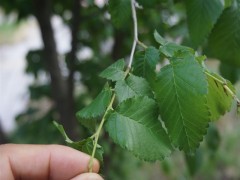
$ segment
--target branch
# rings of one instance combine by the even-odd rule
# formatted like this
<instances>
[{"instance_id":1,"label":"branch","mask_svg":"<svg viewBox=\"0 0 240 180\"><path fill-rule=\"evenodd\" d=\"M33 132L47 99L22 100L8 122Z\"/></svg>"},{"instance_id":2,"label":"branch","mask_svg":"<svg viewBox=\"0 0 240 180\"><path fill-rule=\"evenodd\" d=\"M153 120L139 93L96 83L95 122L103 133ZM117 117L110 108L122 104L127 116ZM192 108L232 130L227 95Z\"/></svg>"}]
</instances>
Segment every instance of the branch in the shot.
<instances>
[{"instance_id":1,"label":"branch","mask_svg":"<svg viewBox=\"0 0 240 180\"><path fill-rule=\"evenodd\" d=\"M231 96L237 101L237 105L240 106L240 101L234 92L228 87L226 82L215 77L209 73L205 71L205 74L212 78L216 81L220 83L227 92L230 93Z\"/></svg>"},{"instance_id":2,"label":"branch","mask_svg":"<svg viewBox=\"0 0 240 180\"><path fill-rule=\"evenodd\" d=\"M134 53L136 48L136 45L138 41L138 31L137 22L136 9L135 4L135 0L131 0L132 15L134 26L134 39L131 52L130 58L128 66L129 70L130 69L132 65Z\"/></svg>"}]
</instances>

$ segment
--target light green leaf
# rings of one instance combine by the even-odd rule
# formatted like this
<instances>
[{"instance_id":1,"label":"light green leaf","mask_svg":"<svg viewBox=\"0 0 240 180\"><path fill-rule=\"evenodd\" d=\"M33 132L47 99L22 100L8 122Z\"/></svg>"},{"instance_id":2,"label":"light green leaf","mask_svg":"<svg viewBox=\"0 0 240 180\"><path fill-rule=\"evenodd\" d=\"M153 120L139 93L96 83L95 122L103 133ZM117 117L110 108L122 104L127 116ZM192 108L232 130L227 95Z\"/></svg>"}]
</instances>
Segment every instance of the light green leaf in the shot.
<instances>
[{"instance_id":1,"label":"light green leaf","mask_svg":"<svg viewBox=\"0 0 240 180\"><path fill-rule=\"evenodd\" d=\"M111 65L102 72L100 73L100 77L105 78L109 80L116 81L120 80L124 80L125 76L125 72L123 71L125 66L125 62L124 59L121 59L119 60L113 64Z\"/></svg>"},{"instance_id":2,"label":"light green leaf","mask_svg":"<svg viewBox=\"0 0 240 180\"><path fill-rule=\"evenodd\" d=\"M165 40L155 29L154 33L154 37L156 41L157 42L161 45L164 45L169 41Z\"/></svg>"},{"instance_id":3,"label":"light green leaf","mask_svg":"<svg viewBox=\"0 0 240 180\"><path fill-rule=\"evenodd\" d=\"M55 121L53 122L65 139L67 145L75 149L88 154L91 155L93 150L94 144L94 142L92 138L88 138L81 141L75 142L68 138L68 137L62 125L59 124ZM103 162L103 148L99 145L97 145L96 153L95 154L95 158L99 160L101 162Z\"/></svg>"},{"instance_id":4,"label":"light green leaf","mask_svg":"<svg viewBox=\"0 0 240 180\"><path fill-rule=\"evenodd\" d=\"M83 125L91 130L94 130L96 125L96 122L97 118L104 114L105 110L106 110L108 105L110 102L112 96L112 92L109 86L106 86L96 98L86 107L81 110L76 114L78 119Z\"/></svg>"},{"instance_id":5,"label":"light green leaf","mask_svg":"<svg viewBox=\"0 0 240 180\"><path fill-rule=\"evenodd\" d=\"M232 96L224 89L222 84L212 78L208 76L208 89L207 102L208 102L207 104L209 108L209 110L211 114L211 121L218 120L220 116L225 114L226 112L230 111L233 100ZM218 79L223 79L223 78L216 74L210 73ZM233 87L229 81L227 81L227 85L232 89Z\"/></svg>"},{"instance_id":6,"label":"light green leaf","mask_svg":"<svg viewBox=\"0 0 240 180\"><path fill-rule=\"evenodd\" d=\"M133 73L136 75L143 77L146 77L146 75L148 72L149 68L153 70L153 72L156 68L156 66L160 59L159 55L159 51L156 48L152 47L148 47L145 51L141 51L137 52L135 56L134 61L133 67L134 67Z\"/></svg>"},{"instance_id":7,"label":"light green leaf","mask_svg":"<svg viewBox=\"0 0 240 180\"><path fill-rule=\"evenodd\" d=\"M170 60L170 64L162 68L159 73L157 79L155 86L153 87L158 104L160 109L160 113L163 120L168 131L170 138L175 146L178 147L186 152L193 152L199 146L200 140L202 142L203 136L206 132L208 124L210 120L210 115L208 109L206 105L207 83L205 75L201 66L195 59L193 55L188 55L183 59Z\"/></svg>"},{"instance_id":8,"label":"light green leaf","mask_svg":"<svg viewBox=\"0 0 240 180\"><path fill-rule=\"evenodd\" d=\"M147 81L143 78L135 76L131 74L130 74L128 78L125 80L121 81L117 81L115 89L117 98L119 102L121 102L129 98L136 96L144 96L153 97L153 94L149 85Z\"/></svg>"},{"instance_id":9,"label":"light green leaf","mask_svg":"<svg viewBox=\"0 0 240 180\"><path fill-rule=\"evenodd\" d=\"M128 150L141 159L148 161L162 160L166 156L170 155L172 148L169 139L158 118L158 108L154 100L150 99L147 97L136 97L127 100L123 102L117 107L116 111L112 112L109 116L106 122L106 129L113 140L123 148Z\"/></svg>"},{"instance_id":10,"label":"light green leaf","mask_svg":"<svg viewBox=\"0 0 240 180\"><path fill-rule=\"evenodd\" d=\"M111 15L111 19L116 28L121 28L126 26L126 22L130 22L131 18L131 7L130 0L109 0L109 11Z\"/></svg>"},{"instance_id":11,"label":"light green leaf","mask_svg":"<svg viewBox=\"0 0 240 180\"><path fill-rule=\"evenodd\" d=\"M216 58L220 59L222 62L230 64L236 66L240 67L240 32L240 2L239 4L235 3L238 1L235 1L230 8L225 9L218 21L214 27L211 34L209 38L209 55Z\"/></svg>"},{"instance_id":12,"label":"light green leaf","mask_svg":"<svg viewBox=\"0 0 240 180\"><path fill-rule=\"evenodd\" d=\"M57 128L64 138L66 142L70 144L74 142L67 136L67 135L64 129L64 127L55 121L53 121L54 126Z\"/></svg>"},{"instance_id":13,"label":"light green leaf","mask_svg":"<svg viewBox=\"0 0 240 180\"><path fill-rule=\"evenodd\" d=\"M203 41L210 33L214 25L224 9L224 3L220 0L187 0L185 1L186 5L187 15L187 19L189 30L190 36L192 40L195 45L200 45Z\"/></svg>"},{"instance_id":14,"label":"light green leaf","mask_svg":"<svg viewBox=\"0 0 240 180\"><path fill-rule=\"evenodd\" d=\"M169 42L166 40L155 30L154 35L155 40L160 44L160 52L166 56L167 57L173 57L176 53L181 52L189 52L193 54L196 52L191 48L185 46L179 45L175 43L171 42Z\"/></svg>"},{"instance_id":15,"label":"light green leaf","mask_svg":"<svg viewBox=\"0 0 240 180\"><path fill-rule=\"evenodd\" d=\"M167 57L172 57L176 55L178 53L190 53L194 54L196 52L193 49L185 46L179 45L175 43L169 42L167 42L167 43L161 46L160 47L160 52L166 56Z\"/></svg>"}]
</instances>

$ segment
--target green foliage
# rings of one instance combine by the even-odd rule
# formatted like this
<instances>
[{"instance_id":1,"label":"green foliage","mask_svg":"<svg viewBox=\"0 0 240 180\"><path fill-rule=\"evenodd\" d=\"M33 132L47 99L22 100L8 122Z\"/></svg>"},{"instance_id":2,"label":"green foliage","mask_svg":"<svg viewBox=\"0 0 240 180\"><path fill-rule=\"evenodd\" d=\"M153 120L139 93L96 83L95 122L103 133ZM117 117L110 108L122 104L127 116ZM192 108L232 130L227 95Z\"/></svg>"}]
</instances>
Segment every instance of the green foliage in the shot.
<instances>
[{"instance_id":1,"label":"green foliage","mask_svg":"<svg viewBox=\"0 0 240 180\"><path fill-rule=\"evenodd\" d=\"M103 156L103 149L98 143L98 136L100 139L102 128L105 128L114 142L141 159L149 161L161 160L165 157L170 155L173 150L172 145L187 152L187 159L192 175L197 171L199 159L197 148L207 131L207 127L210 121L218 119L230 109L235 91L230 82L224 84L225 80L216 74L209 76L204 64L205 56L196 56L196 52L190 46L192 41L195 46L202 45L205 39L209 47L202 46L198 49L204 49L212 57L216 57L230 66L221 65L221 73L226 75L226 71L233 74L228 78L234 82L239 79L236 66L239 66L240 58L239 52L240 46L240 21L239 0L225 0L225 5L220 1L195 0L175 1L177 3L155 0L136 0L143 7L143 11L139 9L138 17L139 39L150 45L160 44L159 49L153 46L148 47L141 51L136 52L132 68L125 70L125 64L124 59L117 61L102 72L100 76L110 81L90 104L76 114L82 125L95 132L92 136L77 142L70 140L61 125L55 123L68 145L81 151L91 154L102 162ZM86 99L99 93L102 82L97 75L113 57L127 54L133 41L130 33L131 11L130 0L109 0L108 8L114 25L117 29L113 28L106 17L107 7L99 8L90 0L81 4L80 18L81 22L81 30L77 35L77 49L81 51L81 47L91 47L95 55L86 61L76 61L73 67L77 74L81 74L81 83L86 87L87 91L78 95L77 104L77 109L83 108ZM55 132L49 127L46 134L42 129L49 125L49 117L47 121L43 120L24 124L14 137L26 138L27 142L35 143L35 137L40 139L40 135L51 142L55 138ZM31 51L27 57L27 72L35 75L36 79L41 71L48 72L49 70L44 68L43 61L43 51ZM9 1L3 0L7 12L18 8L20 18L33 13L32 4L26 0L21 4L19 0ZM61 16L65 23L71 27L70 20L67 15L72 7L72 2L55 0L52 5L53 12ZM51 99L49 82L43 85L35 85L30 87L32 100L40 100L44 95ZM215 149L219 144L219 137L216 131L212 132L210 127L207 142L209 147ZM102 52L103 42L109 39L114 39L113 51L106 53ZM166 37L180 43L169 42L155 31L153 39L151 32L155 27ZM69 54L64 57L68 66L70 61ZM155 13L149 11L150 7L156 9ZM188 23L190 39L187 32L186 23ZM49 133L54 133L53 137L47 137ZM185 9L183 5L186 5L187 18L185 14ZM169 60L170 64L163 66ZM28 114L35 114L28 110ZM30 137L31 132L35 135ZM195 150L197 155L193 156ZM96 146L96 153L93 152ZM175 23L171 21L177 19ZM51 115L51 119L56 118Z\"/></svg>"},{"instance_id":2,"label":"green foliage","mask_svg":"<svg viewBox=\"0 0 240 180\"><path fill-rule=\"evenodd\" d=\"M190 51L193 55L194 54L194 50L191 48L185 46L179 45L175 43L171 42L169 42L162 37L161 36L156 30L154 33L155 40L160 44L160 49L159 49L161 53L167 57L173 57L176 53L181 52L181 53L185 52L189 53Z\"/></svg>"},{"instance_id":3,"label":"green foliage","mask_svg":"<svg viewBox=\"0 0 240 180\"><path fill-rule=\"evenodd\" d=\"M110 66L102 72L100 73L100 77L105 78L109 80L115 81L122 80L125 78L125 72L123 71L125 66L125 64L124 59L121 59L119 60Z\"/></svg>"},{"instance_id":4,"label":"green foliage","mask_svg":"<svg viewBox=\"0 0 240 180\"><path fill-rule=\"evenodd\" d=\"M238 67L223 63L221 63L220 66L220 71L221 75L232 82L233 84L237 82L240 78L240 68Z\"/></svg>"},{"instance_id":5,"label":"green foliage","mask_svg":"<svg viewBox=\"0 0 240 180\"><path fill-rule=\"evenodd\" d=\"M219 147L220 145L220 139L221 141L220 135L217 128L214 124L210 124L209 129L208 127L208 132L206 136L206 141L207 145L212 152L215 153Z\"/></svg>"},{"instance_id":6,"label":"green foliage","mask_svg":"<svg viewBox=\"0 0 240 180\"><path fill-rule=\"evenodd\" d=\"M229 64L231 64L235 66L240 67L240 32L240 5L239 1L234 1L234 2L231 7L225 9L213 29L211 34L209 38L209 49L208 49L210 56L218 58L223 62Z\"/></svg>"},{"instance_id":7,"label":"green foliage","mask_svg":"<svg viewBox=\"0 0 240 180\"><path fill-rule=\"evenodd\" d=\"M75 142L72 141L67 135L62 125L58 124L55 120L53 123L55 123L54 124L60 132L64 138L68 146L69 146L75 149L86 153L87 154L91 155L93 150L94 143L92 138L88 138L81 141ZM97 159L101 162L103 162L103 148L99 145L97 145L97 147L95 157Z\"/></svg>"},{"instance_id":8,"label":"green foliage","mask_svg":"<svg viewBox=\"0 0 240 180\"><path fill-rule=\"evenodd\" d=\"M145 7L150 7L151 8L158 4L159 4L159 0L146 0L148 1L144 0L137 0L137 2L141 3L139 4Z\"/></svg>"},{"instance_id":9,"label":"green foliage","mask_svg":"<svg viewBox=\"0 0 240 180\"><path fill-rule=\"evenodd\" d=\"M161 69L158 75L156 84L154 90L160 110L161 116L168 130L169 135L174 145L187 152L189 151L193 151L199 146L199 142L203 139L203 135L206 133L206 129L208 125L209 119L209 113L206 105L207 83L202 67L198 63L195 59L193 55L187 55L181 59L177 59L177 57L172 58L170 64Z\"/></svg>"},{"instance_id":10,"label":"green foliage","mask_svg":"<svg viewBox=\"0 0 240 180\"><path fill-rule=\"evenodd\" d=\"M185 158L187 166L192 177L195 173L196 173L202 164L203 159L203 155L201 151L201 149L197 149L195 154L185 154Z\"/></svg>"},{"instance_id":11,"label":"green foliage","mask_svg":"<svg viewBox=\"0 0 240 180\"><path fill-rule=\"evenodd\" d=\"M153 70L157 69L156 68L156 66L160 59L159 55L159 51L154 47L149 47L144 51L140 51L136 53L133 66L133 73L136 75L146 77L148 72L149 68Z\"/></svg>"},{"instance_id":12,"label":"green foliage","mask_svg":"<svg viewBox=\"0 0 240 180\"><path fill-rule=\"evenodd\" d=\"M43 54L43 50L37 50L33 51L29 51L26 57L27 63L26 72L29 73L30 73L34 74L35 78L38 76L39 72L43 71L44 70L45 70L43 59L44 59Z\"/></svg>"},{"instance_id":13,"label":"green foliage","mask_svg":"<svg viewBox=\"0 0 240 180\"><path fill-rule=\"evenodd\" d=\"M171 147L170 142L166 133L158 119L158 109L155 102L147 97L136 97L127 100L123 102L117 107L116 111L111 112L106 123L106 129L113 140L122 147L132 152L141 159L145 160L150 161L160 160L167 156L171 153Z\"/></svg>"},{"instance_id":14,"label":"green foliage","mask_svg":"<svg viewBox=\"0 0 240 180\"><path fill-rule=\"evenodd\" d=\"M128 78L126 79L127 80L117 81L115 89L116 95L119 102L121 102L129 98L136 96L147 96L150 98L154 97L153 96L153 94L149 85L147 81L143 78L130 74Z\"/></svg>"},{"instance_id":15,"label":"green foliage","mask_svg":"<svg viewBox=\"0 0 240 180\"><path fill-rule=\"evenodd\" d=\"M109 11L111 15L111 19L113 23L117 28L121 28L125 27L126 23L130 21L131 19L131 9L130 0L109 0Z\"/></svg>"},{"instance_id":16,"label":"green foliage","mask_svg":"<svg viewBox=\"0 0 240 180\"><path fill-rule=\"evenodd\" d=\"M223 87L221 83L210 77L208 77L208 93L207 98L209 110L211 114L211 121L218 120L220 116L225 114L228 111L230 111L232 103L232 97ZM216 77L217 79L222 80L223 78L216 74L212 73L212 76ZM229 82L227 82L228 87L232 87L231 83ZM233 89L232 89L233 91L235 90Z\"/></svg>"},{"instance_id":17,"label":"green foliage","mask_svg":"<svg viewBox=\"0 0 240 180\"><path fill-rule=\"evenodd\" d=\"M204 0L186 0L185 2L186 4L187 16L189 31L191 38L191 39L196 46L200 45L203 41L210 33L214 25L221 14L224 8L224 5L222 1L218 0L212 0L208 1Z\"/></svg>"},{"instance_id":18,"label":"green foliage","mask_svg":"<svg viewBox=\"0 0 240 180\"><path fill-rule=\"evenodd\" d=\"M91 130L95 130L96 122L97 118L103 115L111 99L112 93L112 92L109 86L107 85L97 97L86 107L79 111L76 115L79 120L83 125Z\"/></svg>"},{"instance_id":19,"label":"green foliage","mask_svg":"<svg viewBox=\"0 0 240 180\"><path fill-rule=\"evenodd\" d=\"M27 111L21 114L16 117L18 128L11 134L10 139L12 143L31 144L54 144L62 142L61 137L58 132L56 128L52 125L52 120L54 117L54 115L52 111L48 112L42 116L36 118L36 114L40 112L36 109L28 109Z\"/></svg>"}]
</instances>

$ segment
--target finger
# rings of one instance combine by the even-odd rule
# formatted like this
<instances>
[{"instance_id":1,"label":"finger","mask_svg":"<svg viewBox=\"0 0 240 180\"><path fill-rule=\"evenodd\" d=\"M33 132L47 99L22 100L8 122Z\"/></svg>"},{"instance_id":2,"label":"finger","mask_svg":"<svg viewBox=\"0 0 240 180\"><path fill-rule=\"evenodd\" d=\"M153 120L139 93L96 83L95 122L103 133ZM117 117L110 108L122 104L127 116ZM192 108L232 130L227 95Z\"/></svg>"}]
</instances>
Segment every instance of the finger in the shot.
<instances>
[{"instance_id":1,"label":"finger","mask_svg":"<svg viewBox=\"0 0 240 180\"><path fill-rule=\"evenodd\" d=\"M104 180L101 176L95 173L85 173L80 175L79 175L71 179L72 180Z\"/></svg>"},{"instance_id":2,"label":"finger","mask_svg":"<svg viewBox=\"0 0 240 180\"><path fill-rule=\"evenodd\" d=\"M0 167L2 166L11 170L4 172L7 177L13 175L15 179L20 178L48 179L56 179L60 180L69 179L87 171L88 169L88 163L90 159L90 156L78 151L68 147L57 145L4 145L1 147L0 145ZM99 164L95 159L93 168L93 172L98 172L99 168ZM13 174L6 175L9 171ZM1 161L5 161L5 163L1 163Z\"/></svg>"}]
</instances>

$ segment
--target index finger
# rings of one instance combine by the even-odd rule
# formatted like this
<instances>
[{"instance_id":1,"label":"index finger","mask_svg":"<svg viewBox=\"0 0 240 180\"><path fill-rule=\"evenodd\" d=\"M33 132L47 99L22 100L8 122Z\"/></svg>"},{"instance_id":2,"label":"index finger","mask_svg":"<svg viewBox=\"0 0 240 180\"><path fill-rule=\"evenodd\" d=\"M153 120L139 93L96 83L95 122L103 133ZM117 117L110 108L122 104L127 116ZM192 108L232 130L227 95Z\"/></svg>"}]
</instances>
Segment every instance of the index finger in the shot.
<instances>
[{"instance_id":1,"label":"index finger","mask_svg":"<svg viewBox=\"0 0 240 180\"><path fill-rule=\"evenodd\" d=\"M57 179L59 180L70 179L82 173L87 172L88 168L88 163L90 159L90 156L78 151L71 148L59 145L2 145L0 148L0 168L2 172L0 175L0 179L16 179L20 178L37 179ZM99 164L95 159L93 168L93 172L99 172Z\"/></svg>"}]
</instances>

